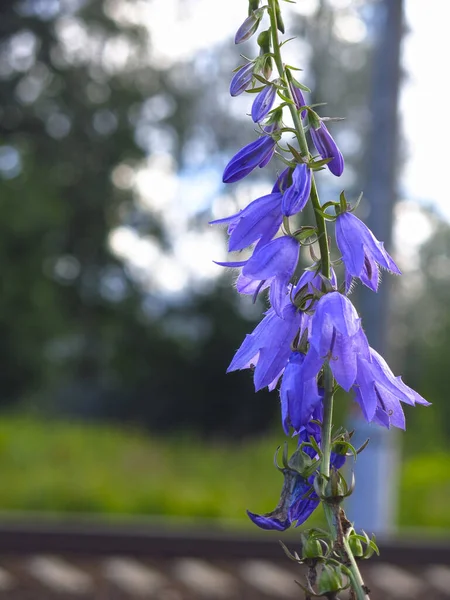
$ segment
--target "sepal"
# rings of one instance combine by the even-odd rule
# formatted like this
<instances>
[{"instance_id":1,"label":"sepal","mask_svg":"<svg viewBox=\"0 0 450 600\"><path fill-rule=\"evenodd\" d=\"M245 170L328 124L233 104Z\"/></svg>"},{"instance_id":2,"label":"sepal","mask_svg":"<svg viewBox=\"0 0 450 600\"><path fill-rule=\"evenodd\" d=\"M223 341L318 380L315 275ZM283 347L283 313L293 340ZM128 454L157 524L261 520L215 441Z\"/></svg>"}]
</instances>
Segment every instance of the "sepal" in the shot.
<instances>
[{"instance_id":1,"label":"sepal","mask_svg":"<svg viewBox=\"0 0 450 600\"><path fill-rule=\"evenodd\" d=\"M310 535L307 536L303 534L301 535L302 547L302 559L319 559L323 557L323 551L322 544L316 536Z\"/></svg>"},{"instance_id":2,"label":"sepal","mask_svg":"<svg viewBox=\"0 0 450 600\"><path fill-rule=\"evenodd\" d=\"M318 591L319 595L324 595L329 596L342 590L349 585L344 583L341 567L328 564L324 564L322 567L321 572L318 578Z\"/></svg>"}]
</instances>

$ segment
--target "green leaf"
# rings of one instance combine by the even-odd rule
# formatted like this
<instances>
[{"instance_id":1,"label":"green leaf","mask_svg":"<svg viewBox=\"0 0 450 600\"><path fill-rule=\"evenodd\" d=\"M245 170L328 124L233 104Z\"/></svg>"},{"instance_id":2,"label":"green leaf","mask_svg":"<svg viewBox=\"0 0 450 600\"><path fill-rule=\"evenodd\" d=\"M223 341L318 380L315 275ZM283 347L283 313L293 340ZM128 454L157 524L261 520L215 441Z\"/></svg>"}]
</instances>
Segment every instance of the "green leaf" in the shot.
<instances>
[{"instance_id":1,"label":"green leaf","mask_svg":"<svg viewBox=\"0 0 450 600\"><path fill-rule=\"evenodd\" d=\"M315 227L311 226L305 226L303 229L296 238L301 241L305 240L312 236L317 235L317 230Z\"/></svg>"},{"instance_id":2,"label":"green leaf","mask_svg":"<svg viewBox=\"0 0 450 600\"><path fill-rule=\"evenodd\" d=\"M304 160L302 156L296 148L289 144L287 144L288 147L290 151L298 163L304 163Z\"/></svg>"},{"instance_id":3,"label":"green leaf","mask_svg":"<svg viewBox=\"0 0 450 600\"><path fill-rule=\"evenodd\" d=\"M270 82L262 76L256 73L252 76L259 81L264 84L264 86L270 85Z\"/></svg>"},{"instance_id":4,"label":"green leaf","mask_svg":"<svg viewBox=\"0 0 450 600\"><path fill-rule=\"evenodd\" d=\"M294 552L294 554L292 554L285 544L280 540L279 541L279 542L283 550L288 558L296 562L301 562L301 560L297 552Z\"/></svg>"},{"instance_id":5,"label":"green leaf","mask_svg":"<svg viewBox=\"0 0 450 600\"><path fill-rule=\"evenodd\" d=\"M303 91L310 93L312 91L307 86L301 83L297 80L291 75L291 80L293 85Z\"/></svg>"},{"instance_id":6,"label":"green leaf","mask_svg":"<svg viewBox=\"0 0 450 600\"><path fill-rule=\"evenodd\" d=\"M289 42L296 39L296 37L294 36L292 37L287 39L280 43L280 48Z\"/></svg>"},{"instance_id":7,"label":"green leaf","mask_svg":"<svg viewBox=\"0 0 450 600\"><path fill-rule=\"evenodd\" d=\"M321 210L322 209L314 208L315 212L322 216L325 220L330 221L334 221L335 219L335 217L328 214Z\"/></svg>"},{"instance_id":8,"label":"green leaf","mask_svg":"<svg viewBox=\"0 0 450 600\"><path fill-rule=\"evenodd\" d=\"M261 87L257 87L245 90L245 92L251 94L258 93L264 89L266 87L264 86L259 86Z\"/></svg>"},{"instance_id":9,"label":"green leaf","mask_svg":"<svg viewBox=\"0 0 450 600\"><path fill-rule=\"evenodd\" d=\"M325 166L333 159L331 158L324 158L326 159L321 159L317 161L312 161L308 163L308 166L314 171L322 169Z\"/></svg>"},{"instance_id":10,"label":"green leaf","mask_svg":"<svg viewBox=\"0 0 450 600\"><path fill-rule=\"evenodd\" d=\"M296 105L295 104L289 97L284 94L279 90L277 92L278 96L288 104L292 105Z\"/></svg>"}]
</instances>

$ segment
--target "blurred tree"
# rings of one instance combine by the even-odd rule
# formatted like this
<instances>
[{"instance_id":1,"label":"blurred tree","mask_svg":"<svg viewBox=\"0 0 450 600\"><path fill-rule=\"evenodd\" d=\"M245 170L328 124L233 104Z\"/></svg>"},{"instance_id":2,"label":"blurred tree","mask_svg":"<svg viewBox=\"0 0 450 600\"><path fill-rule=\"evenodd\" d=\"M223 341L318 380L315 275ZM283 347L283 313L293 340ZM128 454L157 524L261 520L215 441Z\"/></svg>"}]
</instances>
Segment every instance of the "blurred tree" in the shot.
<instances>
[{"instance_id":1,"label":"blurred tree","mask_svg":"<svg viewBox=\"0 0 450 600\"><path fill-rule=\"evenodd\" d=\"M448 400L448 384L446 378L448 366L448 348L450 337L450 314L448 308L450 304L450 226L432 211L424 209L424 216L432 225L432 233L422 247L417 249L417 256L409 266L416 265L408 274L409 285L400 287L400 295L396 302L395 315L397 322L395 330L403 356L405 380L412 386L416 387L424 397L433 403L432 410L421 411L416 415L412 410L407 413L409 428L417 433L417 437L411 436L409 449L417 451L440 448L444 441L450 439L450 406ZM420 446L416 443L420 438Z\"/></svg>"},{"instance_id":2,"label":"blurred tree","mask_svg":"<svg viewBox=\"0 0 450 600\"><path fill-rule=\"evenodd\" d=\"M22 400L61 411L139 419L154 427L187 426L210 430L238 429L242 432L267 423L274 411L261 410L256 417L244 407L243 396L250 391L250 381L236 389L236 379L225 378L225 365L248 327L227 291L220 288L210 296L187 302L184 308L167 309L164 328L143 309L152 298L151 290L144 289L129 267L115 256L108 243L111 230L121 224L169 249L171 241L157 214L139 208L132 190L119 182L149 154L164 132L150 125L158 120L157 107L149 105L149 99L161 100L176 107L165 121L167 131L176 131L178 142L172 149L180 164L192 132L193 112L197 111L197 88L176 86L176 69L168 74L156 69L148 62L148 30L116 21L112 3L9 1L0 6L0 190L2 208L0 254L5 285L0 298L0 352L3 366L1 378L2 403ZM181 321L194 323L198 314L208 326L204 343L197 342L200 333L184 339L177 331Z\"/></svg>"}]
</instances>

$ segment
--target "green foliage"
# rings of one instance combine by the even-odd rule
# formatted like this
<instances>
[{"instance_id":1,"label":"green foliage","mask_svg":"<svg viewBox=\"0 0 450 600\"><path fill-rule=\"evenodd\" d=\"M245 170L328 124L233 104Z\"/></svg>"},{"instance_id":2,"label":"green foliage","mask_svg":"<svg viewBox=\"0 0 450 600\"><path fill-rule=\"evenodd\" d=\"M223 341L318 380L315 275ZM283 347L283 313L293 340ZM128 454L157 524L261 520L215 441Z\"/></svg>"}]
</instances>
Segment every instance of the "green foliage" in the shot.
<instances>
[{"instance_id":1,"label":"green foliage","mask_svg":"<svg viewBox=\"0 0 450 600\"><path fill-rule=\"evenodd\" d=\"M272 508L277 503L277 490L281 489L282 477L273 466L270 454L277 442L266 439L239 443L201 443L196 437L188 435L168 438L149 436L138 430L55 421L50 423L28 418L3 416L0 422L0 470L3 482L0 491L0 510L27 510L65 512L100 512L104 513L194 517L212 517L220 519L245 519L244 506L256 509Z\"/></svg>"},{"instance_id":2,"label":"green foliage","mask_svg":"<svg viewBox=\"0 0 450 600\"><path fill-rule=\"evenodd\" d=\"M420 454L406 460L403 466L399 516L399 525L411 528L425 526L429 527L450 529L450 513L448 509L448 500L450 496L450 454L442 451L428 454Z\"/></svg>"},{"instance_id":3,"label":"green foliage","mask_svg":"<svg viewBox=\"0 0 450 600\"><path fill-rule=\"evenodd\" d=\"M273 467L271 453L280 441L276 435L239 442L202 442L193 435L164 437L145 434L137 429L59 421L44 421L29 417L1 415L0 424L0 471L3 477L0 492L0 511L41 511L49 513L99 513L118 516L123 515L195 518L211 518L227 521L229 526L254 527L245 516L245 507L263 512L275 508L282 484L282 475ZM418 527L449 528L448 498L450 493L449 456L443 453L406 458L402 470L400 502L400 526L407 528ZM321 516L318 512L311 522L320 523Z\"/></svg>"}]
</instances>

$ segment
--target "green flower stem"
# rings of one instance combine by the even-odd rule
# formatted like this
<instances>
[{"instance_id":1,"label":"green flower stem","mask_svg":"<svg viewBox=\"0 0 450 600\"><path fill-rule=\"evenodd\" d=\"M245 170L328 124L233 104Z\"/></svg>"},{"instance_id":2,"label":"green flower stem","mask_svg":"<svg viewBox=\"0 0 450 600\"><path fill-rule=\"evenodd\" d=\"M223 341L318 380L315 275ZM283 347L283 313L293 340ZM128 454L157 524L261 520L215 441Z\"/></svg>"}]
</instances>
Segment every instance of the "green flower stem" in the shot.
<instances>
[{"instance_id":1,"label":"green flower stem","mask_svg":"<svg viewBox=\"0 0 450 600\"><path fill-rule=\"evenodd\" d=\"M323 439L322 443L323 465L321 472L325 477L329 477L330 473L331 438L333 403L333 393L334 381L328 361L326 361L323 368L324 374L324 412L322 428L322 433Z\"/></svg>"},{"instance_id":2,"label":"green flower stem","mask_svg":"<svg viewBox=\"0 0 450 600\"><path fill-rule=\"evenodd\" d=\"M284 65L282 60L278 35L275 0L269 0L269 14L270 18L274 60L284 88L285 95L290 99L289 108L292 118L301 154L308 160L311 158L304 129L289 86L287 80ZM326 278L330 278L330 255L326 223L322 215L317 211L321 209L321 206L314 177L314 173L312 173L311 200L314 210L318 234L318 240L321 258L321 269L322 273Z\"/></svg>"},{"instance_id":3,"label":"green flower stem","mask_svg":"<svg viewBox=\"0 0 450 600\"><path fill-rule=\"evenodd\" d=\"M349 545L348 541L346 537L344 537L343 545L350 564L349 568L351 575L352 587L355 592L357 600L371 600L368 594L365 590L367 589L365 585L357 564Z\"/></svg>"},{"instance_id":4,"label":"green flower stem","mask_svg":"<svg viewBox=\"0 0 450 600\"><path fill-rule=\"evenodd\" d=\"M301 154L308 162L311 158L304 128L288 83L281 55L277 24L276 7L276 0L268 0L273 48L273 55L286 97L290 99L288 106L291 114ZM330 466L334 379L329 365L327 361L324 366L324 414L322 428L322 459L320 469L320 473L324 479L324 487L330 474ZM320 213L321 206L313 173L312 172L311 200L314 210L317 228L321 262L321 272L326 278L330 278L330 252L325 218ZM351 581L357 600L370 600L365 591L365 587L355 559L345 536L343 542L343 549L350 564ZM324 502L323 505L326 518L334 540L338 540L339 526L331 506Z\"/></svg>"}]
</instances>

